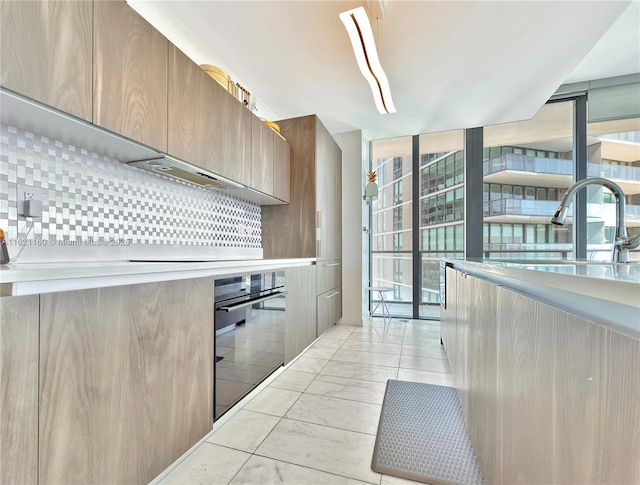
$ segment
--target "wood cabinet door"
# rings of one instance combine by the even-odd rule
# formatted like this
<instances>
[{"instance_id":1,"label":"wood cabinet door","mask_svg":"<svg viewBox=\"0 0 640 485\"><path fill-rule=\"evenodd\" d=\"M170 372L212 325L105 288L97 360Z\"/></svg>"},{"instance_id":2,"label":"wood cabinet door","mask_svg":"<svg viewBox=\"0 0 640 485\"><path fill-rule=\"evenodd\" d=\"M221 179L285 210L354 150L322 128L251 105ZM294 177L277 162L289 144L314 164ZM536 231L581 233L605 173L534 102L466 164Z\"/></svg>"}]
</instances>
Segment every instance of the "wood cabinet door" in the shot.
<instances>
[{"instance_id":1,"label":"wood cabinet door","mask_svg":"<svg viewBox=\"0 0 640 485\"><path fill-rule=\"evenodd\" d=\"M43 0L39 1L0 1L0 84L9 89L87 121L92 121L92 89L91 84L92 62L92 1Z\"/></svg>"},{"instance_id":2,"label":"wood cabinet door","mask_svg":"<svg viewBox=\"0 0 640 485\"><path fill-rule=\"evenodd\" d=\"M218 83L212 80L214 84L210 88L218 109L214 109L210 114L218 136L218 156L215 162L215 166L209 167L211 171L242 184L248 185L251 181L251 158L250 147L245 147L245 140L250 142L251 130L251 112L242 104L221 87Z\"/></svg>"},{"instance_id":3,"label":"wood cabinet door","mask_svg":"<svg viewBox=\"0 0 640 485\"><path fill-rule=\"evenodd\" d=\"M318 217L318 244L317 259L322 260L328 260L341 259L341 212L342 208L341 199L341 151L334 139L318 119L316 129L316 182L317 186L316 197L316 202Z\"/></svg>"},{"instance_id":4,"label":"wood cabinet door","mask_svg":"<svg viewBox=\"0 0 640 485\"><path fill-rule=\"evenodd\" d=\"M95 1L94 8L94 90L93 119L95 124L161 151L167 151L167 72L168 40L123 1L118 0Z\"/></svg>"},{"instance_id":5,"label":"wood cabinet door","mask_svg":"<svg viewBox=\"0 0 640 485\"><path fill-rule=\"evenodd\" d=\"M38 387L39 295L4 297L0 299L0 348L1 354L0 433L0 484L38 484Z\"/></svg>"},{"instance_id":6,"label":"wood cabinet door","mask_svg":"<svg viewBox=\"0 0 640 485\"><path fill-rule=\"evenodd\" d=\"M279 136L274 133L274 191L273 195L277 198L285 202L290 202L290 148L288 143Z\"/></svg>"},{"instance_id":7,"label":"wood cabinet door","mask_svg":"<svg viewBox=\"0 0 640 485\"><path fill-rule=\"evenodd\" d=\"M303 351L317 337L316 316L316 300L317 296L316 287L316 265L287 268L285 272L288 291L285 318L285 364L289 362Z\"/></svg>"},{"instance_id":8,"label":"wood cabinet door","mask_svg":"<svg viewBox=\"0 0 640 485\"><path fill-rule=\"evenodd\" d=\"M317 335L319 336L325 332L329 328L341 317L341 288L338 287L318 296L317 299Z\"/></svg>"},{"instance_id":9,"label":"wood cabinet door","mask_svg":"<svg viewBox=\"0 0 640 485\"><path fill-rule=\"evenodd\" d=\"M273 195L274 187L274 141L275 133L258 118L254 116L252 119L251 172L251 180L250 187L255 189L268 195Z\"/></svg>"},{"instance_id":10,"label":"wood cabinet door","mask_svg":"<svg viewBox=\"0 0 640 485\"><path fill-rule=\"evenodd\" d=\"M251 180L251 156L247 138L251 132L251 113L205 72L176 47L171 44L169 48L168 143L168 153L180 159L237 182L249 184Z\"/></svg>"},{"instance_id":11,"label":"wood cabinet door","mask_svg":"<svg viewBox=\"0 0 640 485\"><path fill-rule=\"evenodd\" d=\"M212 429L213 417L213 278L183 280L46 294L41 296L40 314L41 328L40 351L40 483L148 483Z\"/></svg>"}]
</instances>

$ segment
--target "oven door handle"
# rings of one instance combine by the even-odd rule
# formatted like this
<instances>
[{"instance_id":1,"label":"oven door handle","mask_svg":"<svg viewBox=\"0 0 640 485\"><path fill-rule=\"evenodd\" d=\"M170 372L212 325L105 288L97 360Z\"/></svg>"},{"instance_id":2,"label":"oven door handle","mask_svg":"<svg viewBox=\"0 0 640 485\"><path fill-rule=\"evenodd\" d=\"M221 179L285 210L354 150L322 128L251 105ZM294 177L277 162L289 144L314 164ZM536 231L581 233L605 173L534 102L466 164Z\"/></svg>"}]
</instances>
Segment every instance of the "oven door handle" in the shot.
<instances>
[{"instance_id":1,"label":"oven door handle","mask_svg":"<svg viewBox=\"0 0 640 485\"><path fill-rule=\"evenodd\" d=\"M217 310L228 312L238 309L253 305L253 304L265 301L271 299L279 297L284 296L289 292L283 290L282 292L278 292L244 302L222 307L217 308Z\"/></svg>"}]
</instances>

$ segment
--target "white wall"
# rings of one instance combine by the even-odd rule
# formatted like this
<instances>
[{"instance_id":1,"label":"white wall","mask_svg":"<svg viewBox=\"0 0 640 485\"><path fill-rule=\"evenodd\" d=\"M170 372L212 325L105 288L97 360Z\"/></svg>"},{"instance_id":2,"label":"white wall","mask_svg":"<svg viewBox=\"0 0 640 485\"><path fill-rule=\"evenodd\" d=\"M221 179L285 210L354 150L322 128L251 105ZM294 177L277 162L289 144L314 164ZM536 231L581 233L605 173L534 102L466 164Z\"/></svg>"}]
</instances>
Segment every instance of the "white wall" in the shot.
<instances>
[{"instance_id":1,"label":"white wall","mask_svg":"<svg viewBox=\"0 0 640 485\"><path fill-rule=\"evenodd\" d=\"M368 227L369 208L364 202L362 197L365 185L365 175L369 165L368 142L364 138L361 130L357 130L333 135L342 150L342 269L343 315L339 323L360 326L368 316L368 295L366 290L369 278L369 240L368 233L363 231L363 227Z\"/></svg>"}]
</instances>

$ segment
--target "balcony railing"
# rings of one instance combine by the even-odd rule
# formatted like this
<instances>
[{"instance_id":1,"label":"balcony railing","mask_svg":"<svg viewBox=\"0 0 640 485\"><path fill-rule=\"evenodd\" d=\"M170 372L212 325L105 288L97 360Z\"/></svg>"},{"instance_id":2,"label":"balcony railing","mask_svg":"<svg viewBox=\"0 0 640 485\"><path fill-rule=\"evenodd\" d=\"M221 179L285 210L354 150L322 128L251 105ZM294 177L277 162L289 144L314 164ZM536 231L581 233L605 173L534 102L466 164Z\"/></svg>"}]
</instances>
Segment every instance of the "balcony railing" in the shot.
<instances>
[{"instance_id":1,"label":"balcony railing","mask_svg":"<svg viewBox=\"0 0 640 485\"><path fill-rule=\"evenodd\" d=\"M483 161L483 172L484 176L506 170L510 170L537 173L564 175L573 175L573 160L555 159L529 156L520 154L504 154L499 157ZM588 176L597 176L617 180L636 181L640 182L640 167L620 165L611 165L595 163L587 163L587 170Z\"/></svg>"}]
</instances>

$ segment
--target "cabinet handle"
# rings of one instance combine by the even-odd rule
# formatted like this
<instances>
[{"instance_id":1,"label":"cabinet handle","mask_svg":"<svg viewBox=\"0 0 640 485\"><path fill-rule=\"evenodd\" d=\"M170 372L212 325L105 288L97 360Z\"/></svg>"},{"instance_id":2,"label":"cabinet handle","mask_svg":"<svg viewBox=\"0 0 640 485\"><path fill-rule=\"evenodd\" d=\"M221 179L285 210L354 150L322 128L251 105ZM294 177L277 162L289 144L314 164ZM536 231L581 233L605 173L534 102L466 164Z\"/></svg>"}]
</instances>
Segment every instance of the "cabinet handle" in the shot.
<instances>
[{"instance_id":1,"label":"cabinet handle","mask_svg":"<svg viewBox=\"0 0 640 485\"><path fill-rule=\"evenodd\" d=\"M332 263L328 264L326 264L323 266L328 267L339 266L340 263Z\"/></svg>"},{"instance_id":2,"label":"cabinet handle","mask_svg":"<svg viewBox=\"0 0 640 485\"><path fill-rule=\"evenodd\" d=\"M340 291L336 291L330 295L322 297L325 298L327 300L332 298L337 295L340 294Z\"/></svg>"},{"instance_id":3,"label":"cabinet handle","mask_svg":"<svg viewBox=\"0 0 640 485\"><path fill-rule=\"evenodd\" d=\"M267 300L287 295L288 291L283 291L281 292L277 292L263 297L257 298L244 302L227 306L216 308L219 310L227 312L252 305L256 303L262 302Z\"/></svg>"}]
</instances>

